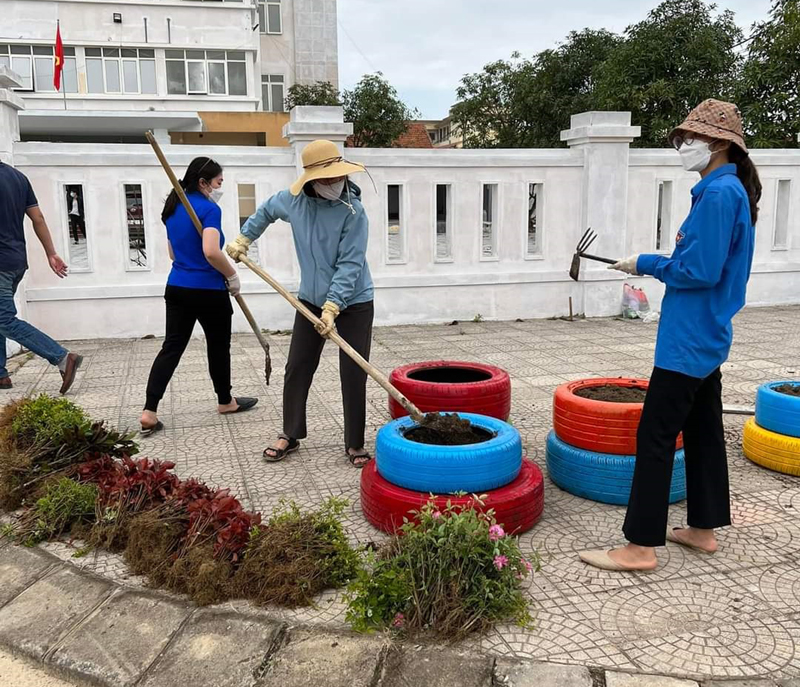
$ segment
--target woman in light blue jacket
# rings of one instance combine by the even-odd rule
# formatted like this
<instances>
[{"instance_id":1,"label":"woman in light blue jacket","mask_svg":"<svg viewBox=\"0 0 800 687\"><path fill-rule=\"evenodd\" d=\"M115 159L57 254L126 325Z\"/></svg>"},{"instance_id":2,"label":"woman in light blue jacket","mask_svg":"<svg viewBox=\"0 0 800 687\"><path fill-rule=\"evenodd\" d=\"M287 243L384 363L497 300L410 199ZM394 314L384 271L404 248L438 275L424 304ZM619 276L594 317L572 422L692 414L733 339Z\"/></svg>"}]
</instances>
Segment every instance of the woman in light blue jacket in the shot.
<instances>
[{"instance_id":1,"label":"woman in light blue jacket","mask_svg":"<svg viewBox=\"0 0 800 687\"><path fill-rule=\"evenodd\" d=\"M362 166L345 161L334 143L319 139L309 144L301 153L305 172L291 187L269 198L244 225L240 235L227 248L229 255L237 261L270 224L280 219L290 223L301 272L299 298L325 325L317 331L301 313L296 314L284 381L283 404L283 430L275 443L263 452L264 459L275 463L299 448L299 441L307 437L306 404L309 390L327 337L337 321L337 332L365 358L369 358L373 318L373 285L366 259L369 226L359 187L349 180L348 174L366 171ZM355 467L361 468L371 459L364 447L366 416L366 374L343 352L339 355L345 426L344 439L346 455Z\"/></svg>"}]
</instances>

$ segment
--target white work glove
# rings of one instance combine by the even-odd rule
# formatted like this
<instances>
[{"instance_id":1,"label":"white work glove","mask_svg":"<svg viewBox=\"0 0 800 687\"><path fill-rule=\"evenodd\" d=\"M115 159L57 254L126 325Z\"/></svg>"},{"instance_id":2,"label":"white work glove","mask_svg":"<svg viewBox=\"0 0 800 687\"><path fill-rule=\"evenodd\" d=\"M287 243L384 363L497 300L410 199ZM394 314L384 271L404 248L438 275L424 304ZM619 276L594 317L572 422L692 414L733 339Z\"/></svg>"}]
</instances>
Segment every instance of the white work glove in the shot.
<instances>
[{"instance_id":1,"label":"white work glove","mask_svg":"<svg viewBox=\"0 0 800 687\"><path fill-rule=\"evenodd\" d=\"M229 292L234 297L240 294L241 288L241 284L239 274L235 273L226 279L226 285Z\"/></svg>"},{"instance_id":2,"label":"white work glove","mask_svg":"<svg viewBox=\"0 0 800 687\"><path fill-rule=\"evenodd\" d=\"M335 319L337 318L340 313L339 307L334 303L327 300L322 309L322 313L320 317L322 321L323 325L316 325L315 328L322 337L326 337L333 331Z\"/></svg>"},{"instance_id":3,"label":"white work glove","mask_svg":"<svg viewBox=\"0 0 800 687\"><path fill-rule=\"evenodd\" d=\"M234 241L226 245L226 251L231 258L236 262L240 261L241 256L247 255L249 247L253 241L240 233Z\"/></svg>"},{"instance_id":4,"label":"white work glove","mask_svg":"<svg viewBox=\"0 0 800 687\"><path fill-rule=\"evenodd\" d=\"M639 257L639 254L635 254L623 260L621 260L610 266L606 269L615 270L627 273L634 276L638 275L637 269L637 265Z\"/></svg>"}]
</instances>

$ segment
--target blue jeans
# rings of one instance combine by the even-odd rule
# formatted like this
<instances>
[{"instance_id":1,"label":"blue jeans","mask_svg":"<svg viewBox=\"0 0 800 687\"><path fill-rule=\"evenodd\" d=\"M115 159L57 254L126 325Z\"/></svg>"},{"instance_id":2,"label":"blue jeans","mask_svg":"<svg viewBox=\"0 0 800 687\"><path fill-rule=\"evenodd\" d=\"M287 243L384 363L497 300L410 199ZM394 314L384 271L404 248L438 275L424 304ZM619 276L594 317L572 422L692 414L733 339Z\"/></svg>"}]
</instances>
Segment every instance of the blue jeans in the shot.
<instances>
[{"instance_id":1,"label":"blue jeans","mask_svg":"<svg viewBox=\"0 0 800 687\"><path fill-rule=\"evenodd\" d=\"M17 288L25 273L25 269L14 271L0 271L0 377L8 377L6 366L6 339L11 339L54 365L58 365L69 352L61 345L28 323L17 318L17 313L14 298Z\"/></svg>"}]
</instances>

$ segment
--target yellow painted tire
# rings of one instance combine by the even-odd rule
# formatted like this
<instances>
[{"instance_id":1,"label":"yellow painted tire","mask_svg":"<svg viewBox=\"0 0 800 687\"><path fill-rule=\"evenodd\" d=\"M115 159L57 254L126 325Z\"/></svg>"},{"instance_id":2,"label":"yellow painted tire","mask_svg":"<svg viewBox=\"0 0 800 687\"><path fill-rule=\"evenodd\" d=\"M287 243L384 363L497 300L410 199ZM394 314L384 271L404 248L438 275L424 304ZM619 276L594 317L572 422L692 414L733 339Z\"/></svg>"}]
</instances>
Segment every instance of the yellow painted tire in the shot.
<instances>
[{"instance_id":1,"label":"yellow painted tire","mask_svg":"<svg viewBox=\"0 0 800 687\"><path fill-rule=\"evenodd\" d=\"M752 417L745 424L743 434L743 450L746 457L753 462L766 468L786 474L800 476L800 438L791 437L775 433L758 426Z\"/></svg>"}]
</instances>

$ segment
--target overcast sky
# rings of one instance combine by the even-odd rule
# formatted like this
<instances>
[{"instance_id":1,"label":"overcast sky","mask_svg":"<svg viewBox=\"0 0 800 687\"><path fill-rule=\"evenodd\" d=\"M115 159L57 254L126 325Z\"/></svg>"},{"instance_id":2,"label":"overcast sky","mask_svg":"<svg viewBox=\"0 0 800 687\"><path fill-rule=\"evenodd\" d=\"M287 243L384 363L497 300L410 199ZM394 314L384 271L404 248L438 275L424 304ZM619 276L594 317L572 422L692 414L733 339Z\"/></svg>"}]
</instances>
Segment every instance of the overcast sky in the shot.
<instances>
[{"instance_id":1,"label":"overcast sky","mask_svg":"<svg viewBox=\"0 0 800 687\"><path fill-rule=\"evenodd\" d=\"M515 49L526 56L556 45L571 31L588 27L621 32L630 24L640 21L657 2L640 2L629 0L338 0L340 86L349 89L367 72L382 71L408 105L420 109L423 118L443 118L455 100L455 90L463 74L480 71L483 65L494 60L508 58ZM738 22L748 36L752 22L766 18L771 0L721 0L720 6L734 11Z\"/></svg>"}]
</instances>

